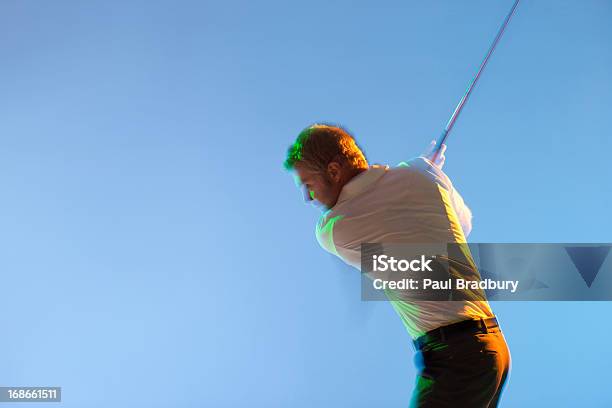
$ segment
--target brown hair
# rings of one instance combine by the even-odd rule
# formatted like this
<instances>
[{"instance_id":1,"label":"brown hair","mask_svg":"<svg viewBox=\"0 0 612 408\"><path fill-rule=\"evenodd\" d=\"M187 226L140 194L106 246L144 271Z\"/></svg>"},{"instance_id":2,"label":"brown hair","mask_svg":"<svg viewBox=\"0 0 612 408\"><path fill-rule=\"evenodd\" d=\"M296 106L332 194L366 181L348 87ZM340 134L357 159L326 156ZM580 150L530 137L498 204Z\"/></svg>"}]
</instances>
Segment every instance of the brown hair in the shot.
<instances>
[{"instance_id":1,"label":"brown hair","mask_svg":"<svg viewBox=\"0 0 612 408\"><path fill-rule=\"evenodd\" d=\"M296 163L301 163L313 170L325 172L329 163L333 161L339 161L342 165L347 164L350 168L361 169L368 169L368 164L364 154L348 131L338 126L323 124L314 124L303 130L298 136L295 142L289 147L284 165L285 169L289 170L293 169Z\"/></svg>"}]
</instances>

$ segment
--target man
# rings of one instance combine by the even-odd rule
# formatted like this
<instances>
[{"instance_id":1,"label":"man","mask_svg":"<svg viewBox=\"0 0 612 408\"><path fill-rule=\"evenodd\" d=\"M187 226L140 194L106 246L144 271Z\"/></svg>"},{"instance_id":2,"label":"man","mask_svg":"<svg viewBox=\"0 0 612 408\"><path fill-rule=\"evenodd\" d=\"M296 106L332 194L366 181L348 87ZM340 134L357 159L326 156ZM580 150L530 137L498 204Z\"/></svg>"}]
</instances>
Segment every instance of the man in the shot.
<instances>
[{"instance_id":1,"label":"man","mask_svg":"<svg viewBox=\"0 0 612 408\"><path fill-rule=\"evenodd\" d=\"M375 165L370 166L352 136L345 130L337 126L315 124L303 130L288 151L284 168L294 171L299 184L305 189L307 199L320 203L325 209L316 229L317 239L322 247L351 265L361 268L361 243L421 244L425 243L464 244L471 229L471 212L442 169L445 145L435 163L424 157L419 157L394 167ZM496 407L510 368L510 355L505 340L488 303L483 296L467 296L454 301L392 299L392 303L413 339L416 351L415 361L419 369L411 407ZM459 255L450 258L454 272L458 275L478 272L469 255Z\"/></svg>"}]
</instances>

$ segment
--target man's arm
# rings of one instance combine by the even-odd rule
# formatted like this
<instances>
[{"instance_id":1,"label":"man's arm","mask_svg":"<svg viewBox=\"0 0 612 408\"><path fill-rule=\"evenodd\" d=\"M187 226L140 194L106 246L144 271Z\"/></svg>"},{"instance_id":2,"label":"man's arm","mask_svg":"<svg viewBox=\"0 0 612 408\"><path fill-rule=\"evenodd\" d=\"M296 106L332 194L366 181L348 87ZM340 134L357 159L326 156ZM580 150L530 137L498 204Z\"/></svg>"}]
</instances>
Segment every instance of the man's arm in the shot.
<instances>
[{"instance_id":1,"label":"man's arm","mask_svg":"<svg viewBox=\"0 0 612 408\"><path fill-rule=\"evenodd\" d=\"M470 233L472 229L472 213L469 207L465 204L463 199L459 193L453 188L451 192L451 199L452 205L457 215L459 221L461 225L465 237L467 238Z\"/></svg>"},{"instance_id":2,"label":"man's arm","mask_svg":"<svg viewBox=\"0 0 612 408\"><path fill-rule=\"evenodd\" d=\"M428 150L418 157L422 159L421 164L417 162L418 158L405 162L400 163L399 166L413 166L420 168L424 166L422 170L426 171L435 178L438 183L448 191L452 206L456 214L462 228L465 238L469 235L472 229L472 213L470 209L465 203L462 197L459 193L453 186L449 178L442 170L446 159L445 154L447 146L443 143L434 163L432 160L436 143L435 140L431 142Z\"/></svg>"}]
</instances>

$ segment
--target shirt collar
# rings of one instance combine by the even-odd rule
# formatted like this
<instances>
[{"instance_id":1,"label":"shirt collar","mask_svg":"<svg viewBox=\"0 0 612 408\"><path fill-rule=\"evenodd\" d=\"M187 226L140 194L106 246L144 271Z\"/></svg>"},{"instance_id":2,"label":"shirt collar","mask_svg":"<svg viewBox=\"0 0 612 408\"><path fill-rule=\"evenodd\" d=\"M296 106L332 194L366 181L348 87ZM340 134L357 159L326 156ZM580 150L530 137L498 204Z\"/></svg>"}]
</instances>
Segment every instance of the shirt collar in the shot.
<instances>
[{"instance_id":1,"label":"shirt collar","mask_svg":"<svg viewBox=\"0 0 612 408\"><path fill-rule=\"evenodd\" d=\"M382 165L372 165L366 170L353 177L350 181L343 186L335 206L358 195L364 191L386 173L390 166Z\"/></svg>"}]
</instances>

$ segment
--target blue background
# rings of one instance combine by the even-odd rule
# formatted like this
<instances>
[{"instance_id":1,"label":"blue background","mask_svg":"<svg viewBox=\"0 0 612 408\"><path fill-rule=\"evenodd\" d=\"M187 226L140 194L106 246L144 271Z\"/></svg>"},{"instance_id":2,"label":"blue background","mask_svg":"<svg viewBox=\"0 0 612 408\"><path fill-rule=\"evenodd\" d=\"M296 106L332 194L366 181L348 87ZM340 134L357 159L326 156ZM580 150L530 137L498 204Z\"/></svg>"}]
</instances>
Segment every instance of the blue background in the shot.
<instances>
[{"instance_id":1,"label":"blue background","mask_svg":"<svg viewBox=\"0 0 612 408\"><path fill-rule=\"evenodd\" d=\"M410 339L389 303L360 302L358 275L318 248L313 231L319 210L303 204L290 176L281 169L285 151L300 130L314 121L330 121L346 125L354 134L372 163L394 164L419 154L441 131L513 1L354 2L344 1L274 2L219 1L53 1L4 0L0 5L0 239L2 280L0 302L0 386L62 385L63 407L406 407L415 381ZM446 169L474 212L473 242L612 242L609 115L612 110L612 24L612 4L608 1L523 1L449 140ZM611 303L494 302L512 351L513 365L502 407L604 407L612 404L607 378L612 354L608 346Z\"/></svg>"}]
</instances>

